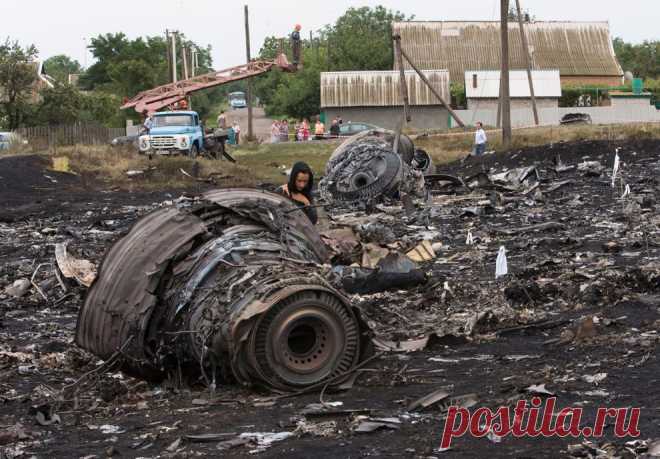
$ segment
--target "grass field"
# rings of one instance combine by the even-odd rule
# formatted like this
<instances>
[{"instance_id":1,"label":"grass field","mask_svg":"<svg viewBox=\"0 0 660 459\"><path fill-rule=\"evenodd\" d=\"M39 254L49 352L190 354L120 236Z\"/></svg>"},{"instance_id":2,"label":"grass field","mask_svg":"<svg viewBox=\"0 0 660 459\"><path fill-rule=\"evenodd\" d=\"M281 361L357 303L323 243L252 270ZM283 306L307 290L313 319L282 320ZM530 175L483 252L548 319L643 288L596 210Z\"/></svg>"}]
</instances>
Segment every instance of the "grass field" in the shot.
<instances>
[{"instance_id":1,"label":"grass field","mask_svg":"<svg viewBox=\"0 0 660 459\"><path fill-rule=\"evenodd\" d=\"M282 169L288 169L297 161L307 162L318 177L323 172L328 158L337 146L339 142L287 142L289 143L265 144L244 147L234 150L232 154L242 166L253 172L260 181L279 183L286 179Z\"/></svg>"},{"instance_id":2,"label":"grass field","mask_svg":"<svg viewBox=\"0 0 660 459\"><path fill-rule=\"evenodd\" d=\"M281 170L277 170L274 164L290 167L295 161L302 160L308 162L317 174L322 173L326 162L332 152L337 146L339 142L308 142L302 143L292 142L281 144L265 144L243 147L235 151L234 156L258 178L265 181L274 181L281 180ZM629 124L625 125L599 126L574 126L527 128L515 130L513 137L513 149L548 144L555 142L588 139L603 139L612 140L628 138L660 138L660 124ZM433 158L435 164L445 164L461 158L469 154L473 148L474 132L468 131L445 134L425 135L413 135L416 146L426 150ZM502 145L500 131L489 131L489 149L502 150Z\"/></svg>"},{"instance_id":3,"label":"grass field","mask_svg":"<svg viewBox=\"0 0 660 459\"><path fill-rule=\"evenodd\" d=\"M211 177L217 186L249 186L259 182L281 183L286 180L284 171L297 161L307 161L318 177L323 173L325 164L338 142L318 142L263 144L246 145L229 150L237 160L237 164L206 159L196 159L197 166L188 157L159 157L151 160L128 149L119 149L103 146L86 146L58 147L56 151L43 154L54 157L66 157L70 171L79 174L87 181L125 188L143 188L147 189L189 187L199 182L185 174L193 175L196 169L198 179ZM625 125L552 127L521 129L514 131L513 148L548 144L553 142L590 139L660 138L660 124L629 124ZM426 150L433 157L435 165L444 164L463 157L471 152L474 132L453 132L448 134L420 135L415 138L415 145ZM501 134L492 130L489 134L489 149L501 150ZM133 178L126 175L129 170L139 170L145 172ZM2 155L32 153L27 151L2 152Z\"/></svg>"}]
</instances>

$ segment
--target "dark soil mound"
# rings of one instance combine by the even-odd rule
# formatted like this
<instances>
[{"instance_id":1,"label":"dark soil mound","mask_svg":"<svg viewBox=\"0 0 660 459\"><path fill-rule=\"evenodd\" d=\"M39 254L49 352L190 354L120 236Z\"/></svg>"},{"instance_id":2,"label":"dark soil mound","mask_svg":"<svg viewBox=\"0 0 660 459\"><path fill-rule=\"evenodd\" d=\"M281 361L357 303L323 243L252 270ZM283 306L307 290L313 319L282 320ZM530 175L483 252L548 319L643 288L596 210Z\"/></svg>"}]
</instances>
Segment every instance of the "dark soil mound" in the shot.
<instances>
[{"instance_id":1,"label":"dark soil mound","mask_svg":"<svg viewBox=\"0 0 660 459\"><path fill-rule=\"evenodd\" d=\"M77 175L50 170L51 164L48 158L37 155L29 155L25 156L12 156L0 158L0 221L12 221L26 212L38 205L51 202L56 205L62 201L62 195L80 187L80 179Z\"/></svg>"},{"instance_id":2,"label":"dark soil mound","mask_svg":"<svg viewBox=\"0 0 660 459\"><path fill-rule=\"evenodd\" d=\"M630 156L637 159L660 156L660 139L640 139L634 140L610 141L606 140L589 140L565 142L561 142L545 145L512 150L508 152L500 152L476 158L471 156L462 161L456 161L445 166L438 166L438 172L457 174L463 176L469 176L482 170L512 168L553 163L558 156L564 164L573 164L587 160L600 160L603 166L611 168L613 164L615 150L619 147L619 155L624 163Z\"/></svg>"}]
</instances>

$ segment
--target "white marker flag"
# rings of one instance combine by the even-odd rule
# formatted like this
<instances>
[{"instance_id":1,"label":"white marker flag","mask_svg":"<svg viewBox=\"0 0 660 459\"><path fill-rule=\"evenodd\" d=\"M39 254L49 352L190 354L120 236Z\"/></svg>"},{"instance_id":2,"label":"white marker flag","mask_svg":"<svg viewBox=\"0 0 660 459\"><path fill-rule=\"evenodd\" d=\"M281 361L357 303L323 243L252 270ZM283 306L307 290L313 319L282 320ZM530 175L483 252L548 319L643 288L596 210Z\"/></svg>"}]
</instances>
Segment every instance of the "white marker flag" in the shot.
<instances>
[{"instance_id":1,"label":"white marker flag","mask_svg":"<svg viewBox=\"0 0 660 459\"><path fill-rule=\"evenodd\" d=\"M623 195L621 197L622 199L631 194L630 186L627 184L626 184Z\"/></svg>"},{"instance_id":2,"label":"white marker flag","mask_svg":"<svg viewBox=\"0 0 660 459\"><path fill-rule=\"evenodd\" d=\"M500 277L508 274L508 269L506 255L506 251L504 246L500 246L496 262L496 273L495 275L496 279Z\"/></svg>"},{"instance_id":3,"label":"white marker flag","mask_svg":"<svg viewBox=\"0 0 660 459\"><path fill-rule=\"evenodd\" d=\"M612 180L611 186L614 187L617 174L619 169L620 163L620 159L618 154L618 150L617 148L615 155L614 163L613 167Z\"/></svg>"}]
</instances>

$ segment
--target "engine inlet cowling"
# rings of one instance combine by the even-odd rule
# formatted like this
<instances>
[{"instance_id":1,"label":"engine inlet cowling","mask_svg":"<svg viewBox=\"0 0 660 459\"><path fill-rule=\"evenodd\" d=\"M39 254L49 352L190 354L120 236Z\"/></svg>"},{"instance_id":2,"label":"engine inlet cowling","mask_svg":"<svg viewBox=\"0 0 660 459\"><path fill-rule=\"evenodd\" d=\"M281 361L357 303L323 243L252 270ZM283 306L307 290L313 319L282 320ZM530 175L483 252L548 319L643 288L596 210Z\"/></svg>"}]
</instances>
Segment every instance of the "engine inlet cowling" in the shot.
<instances>
[{"instance_id":1,"label":"engine inlet cowling","mask_svg":"<svg viewBox=\"0 0 660 459\"><path fill-rule=\"evenodd\" d=\"M417 168L417 162L413 161L415 152L413 142L406 136L401 134L396 152L394 146L396 135L390 131L377 129L362 132L344 141L332 154L326 165L325 175L318 186L325 201L341 205L363 206L385 198L399 198L402 192L417 197L425 197L424 172Z\"/></svg>"},{"instance_id":2,"label":"engine inlet cowling","mask_svg":"<svg viewBox=\"0 0 660 459\"><path fill-rule=\"evenodd\" d=\"M360 319L358 310L325 280L320 266L326 259L325 249L316 231L302 211L282 196L257 190L231 189L206 193L198 203L184 208L171 207L157 210L139 220L128 234L117 242L107 254L79 314L76 341L82 347L107 360L121 348L123 370L133 375L153 380L174 377L211 384L219 380L234 380L246 384L255 384L283 391L301 388L327 380L338 382L365 356L368 346L367 328Z\"/></svg>"}]
</instances>

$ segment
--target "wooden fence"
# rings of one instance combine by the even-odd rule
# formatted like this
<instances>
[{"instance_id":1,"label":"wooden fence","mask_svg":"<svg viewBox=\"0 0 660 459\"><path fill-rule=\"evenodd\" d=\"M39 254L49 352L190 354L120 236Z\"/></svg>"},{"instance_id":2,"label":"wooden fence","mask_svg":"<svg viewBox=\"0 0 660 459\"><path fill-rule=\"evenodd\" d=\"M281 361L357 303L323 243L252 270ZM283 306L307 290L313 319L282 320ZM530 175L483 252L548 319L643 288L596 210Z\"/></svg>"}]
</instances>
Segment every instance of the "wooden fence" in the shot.
<instances>
[{"instance_id":1,"label":"wooden fence","mask_svg":"<svg viewBox=\"0 0 660 459\"><path fill-rule=\"evenodd\" d=\"M29 142L29 144L38 148L49 148L60 146L81 144L88 145L99 145L108 144L113 138L126 135L126 128L108 128L100 125L89 123L76 123L71 125L43 126L20 128L14 131Z\"/></svg>"}]
</instances>

